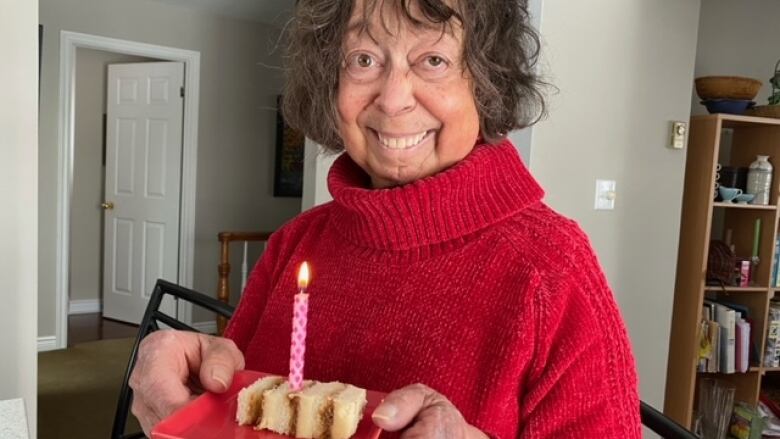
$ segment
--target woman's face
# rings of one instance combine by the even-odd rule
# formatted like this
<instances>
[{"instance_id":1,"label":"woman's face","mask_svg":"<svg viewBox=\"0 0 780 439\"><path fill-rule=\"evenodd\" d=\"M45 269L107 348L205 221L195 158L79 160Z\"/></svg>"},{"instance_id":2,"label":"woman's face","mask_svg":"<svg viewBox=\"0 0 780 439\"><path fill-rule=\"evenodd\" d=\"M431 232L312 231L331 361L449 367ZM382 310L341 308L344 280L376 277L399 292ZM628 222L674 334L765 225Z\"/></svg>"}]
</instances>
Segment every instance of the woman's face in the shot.
<instances>
[{"instance_id":1,"label":"woman's face","mask_svg":"<svg viewBox=\"0 0 780 439\"><path fill-rule=\"evenodd\" d=\"M392 1L378 2L367 23L363 23L363 1L357 0L343 44L345 59L340 72L338 91L339 130L347 152L354 161L370 175L373 187L382 188L405 184L440 172L466 157L474 147L479 131L479 118L468 73L462 66L462 30L455 24L443 34L440 26L414 27ZM428 23L418 10L413 12L424 23ZM360 32L364 24L367 31Z\"/></svg>"}]
</instances>

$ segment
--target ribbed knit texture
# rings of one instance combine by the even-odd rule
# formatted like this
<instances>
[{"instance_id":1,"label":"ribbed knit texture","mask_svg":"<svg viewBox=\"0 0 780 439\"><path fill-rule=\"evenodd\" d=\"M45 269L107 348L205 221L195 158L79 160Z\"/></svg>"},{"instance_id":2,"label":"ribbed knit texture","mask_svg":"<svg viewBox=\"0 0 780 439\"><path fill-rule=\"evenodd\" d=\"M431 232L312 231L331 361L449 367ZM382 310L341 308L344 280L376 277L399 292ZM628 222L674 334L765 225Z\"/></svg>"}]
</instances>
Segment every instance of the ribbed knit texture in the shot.
<instances>
[{"instance_id":1,"label":"ribbed knit texture","mask_svg":"<svg viewBox=\"0 0 780 439\"><path fill-rule=\"evenodd\" d=\"M575 223L560 216L541 202L543 192L523 165L514 147L507 142L497 145L478 145L467 158L446 171L401 187L376 190L367 188L368 176L345 154L336 161L328 177L334 201L301 214L273 235L266 252L253 271L238 308L226 333L245 354L247 368L283 375L288 372L292 308L298 264L307 259L312 269L305 375L307 379L336 380L386 392L420 381L442 393L459 409L467 421L495 438L637 438L641 437L635 367L624 324L587 238Z\"/></svg>"}]
</instances>

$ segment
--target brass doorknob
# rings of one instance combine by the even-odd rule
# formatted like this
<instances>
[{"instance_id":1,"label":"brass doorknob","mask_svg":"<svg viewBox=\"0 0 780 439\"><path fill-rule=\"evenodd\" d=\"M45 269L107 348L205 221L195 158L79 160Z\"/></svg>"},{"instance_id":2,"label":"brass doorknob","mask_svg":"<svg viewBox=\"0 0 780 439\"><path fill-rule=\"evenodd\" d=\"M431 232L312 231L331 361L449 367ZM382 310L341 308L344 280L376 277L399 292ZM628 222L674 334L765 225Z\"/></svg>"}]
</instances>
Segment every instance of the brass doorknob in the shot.
<instances>
[{"instance_id":1,"label":"brass doorknob","mask_svg":"<svg viewBox=\"0 0 780 439\"><path fill-rule=\"evenodd\" d=\"M113 210L114 206L113 202L103 202L105 203L101 203L101 207L105 210Z\"/></svg>"}]
</instances>

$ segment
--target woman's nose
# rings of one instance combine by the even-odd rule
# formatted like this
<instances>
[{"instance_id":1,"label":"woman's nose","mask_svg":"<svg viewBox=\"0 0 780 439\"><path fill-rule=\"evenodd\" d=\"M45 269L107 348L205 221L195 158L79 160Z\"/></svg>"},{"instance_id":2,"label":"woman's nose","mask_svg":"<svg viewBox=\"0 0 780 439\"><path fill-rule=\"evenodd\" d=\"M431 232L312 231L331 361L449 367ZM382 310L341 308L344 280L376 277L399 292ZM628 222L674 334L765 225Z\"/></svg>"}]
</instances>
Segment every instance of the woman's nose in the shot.
<instances>
[{"instance_id":1,"label":"woman's nose","mask_svg":"<svg viewBox=\"0 0 780 439\"><path fill-rule=\"evenodd\" d=\"M413 84L409 77L410 71L406 69L391 67L391 69L384 78L378 95L375 101L380 110L389 116L393 116L405 113L413 109L416 103L413 91Z\"/></svg>"}]
</instances>

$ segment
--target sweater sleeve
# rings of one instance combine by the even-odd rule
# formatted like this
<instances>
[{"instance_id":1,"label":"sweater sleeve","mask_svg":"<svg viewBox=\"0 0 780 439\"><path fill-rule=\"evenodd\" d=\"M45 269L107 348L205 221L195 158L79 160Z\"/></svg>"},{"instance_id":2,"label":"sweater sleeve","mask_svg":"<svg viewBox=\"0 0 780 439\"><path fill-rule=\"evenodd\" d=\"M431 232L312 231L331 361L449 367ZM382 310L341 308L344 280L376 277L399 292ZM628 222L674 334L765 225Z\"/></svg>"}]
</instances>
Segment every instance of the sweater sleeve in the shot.
<instances>
[{"instance_id":1,"label":"sweater sleeve","mask_svg":"<svg viewBox=\"0 0 780 439\"><path fill-rule=\"evenodd\" d=\"M566 264L557 274L551 274L536 293L535 308L537 326L535 356L526 383L525 393L520 397L520 414L519 437L525 439L559 438L566 437L610 439L629 439L641 437L636 370L626 330L610 289L594 254L586 242L573 251Z\"/></svg>"}]
</instances>

